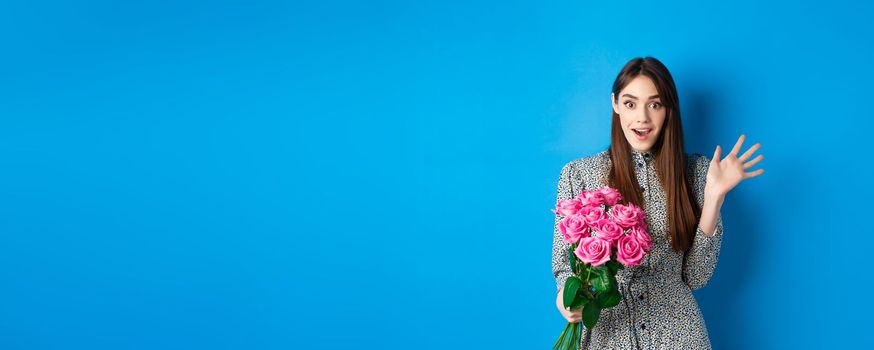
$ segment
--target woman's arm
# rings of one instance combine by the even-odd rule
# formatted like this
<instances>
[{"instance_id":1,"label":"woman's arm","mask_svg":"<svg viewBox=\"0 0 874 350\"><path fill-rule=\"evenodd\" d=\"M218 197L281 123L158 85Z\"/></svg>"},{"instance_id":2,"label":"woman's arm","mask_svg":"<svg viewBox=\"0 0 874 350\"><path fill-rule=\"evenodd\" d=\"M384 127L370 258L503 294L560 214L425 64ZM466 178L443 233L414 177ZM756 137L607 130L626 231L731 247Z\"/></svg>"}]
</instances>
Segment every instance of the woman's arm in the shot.
<instances>
[{"instance_id":1,"label":"woman's arm","mask_svg":"<svg viewBox=\"0 0 874 350\"><path fill-rule=\"evenodd\" d=\"M582 318L582 308L571 310L565 307L563 300L563 287L568 277L572 275L572 271L568 259L569 250L570 245L566 244L559 229L560 217L556 215L554 225L552 255L552 269L558 290L556 298L556 306L562 315L568 322L575 323L581 322ZM576 192L580 190L572 187L571 175L575 172L571 161L562 168L558 181L557 197L556 200L570 199L576 196Z\"/></svg>"},{"instance_id":2,"label":"woman's arm","mask_svg":"<svg viewBox=\"0 0 874 350\"><path fill-rule=\"evenodd\" d=\"M721 245L723 227L720 211L726 194L734 188L742 181L761 175L765 169L758 169L754 171L746 171L763 159L761 154L751 160L750 158L762 145L758 143L752 146L739 156L746 135L742 134L730 152L725 158L721 158L721 147L717 145L712 159L702 156L698 158L694 169L696 198L702 211L693 244L684 256L683 271L683 278L691 289L697 289L706 285L712 275L716 265Z\"/></svg>"},{"instance_id":3,"label":"woman's arm","mask_svg":"<svg viewBox=\"0 0 874 350\"><path fill-rule=\"evenodd\" d=\"M569 245L564 242L563 237L559 229L560 216L555 215L554 226L552 252L552 270L556 281L557 289L561 290L564 286L566 279L573 274L568 259L568 253ZM575 190L572 186L571 177L573 170L573 165L569 161L561 170L558 182L556 201L567 199L571 199L575 197Z\"/></svg>"},{"instance_id":4,"label":"woman's arm","mask_svg":"<svg viewBox=\"0 0 874 350\"><path fill-rule=\"evenodd\" d=\"M709 281L716 267L721 246L723 228L720 211L724 198L724 194L708 194L705 190L707 181L706 176L710 162L708 158L702 155L696 161L693 174L695 174L693 185L698 205L703 208L692 246L685 252L683 262L683 280L693 290L704 287Z\"/></svg>"},{"instance_id":5,"label":"woman's arm","mask_svg":"<svg viewBox=\"0 0 874 350\"><path fill-rule=\"evenodd\" d=\"M709 195L705 193L704 202L702 206L702 214L699 223L699 227L706 236L713 237L716 229L720 224L718 221L720 214L721 207L724 201L724 195Z\"/></svg>"}]
</instances>

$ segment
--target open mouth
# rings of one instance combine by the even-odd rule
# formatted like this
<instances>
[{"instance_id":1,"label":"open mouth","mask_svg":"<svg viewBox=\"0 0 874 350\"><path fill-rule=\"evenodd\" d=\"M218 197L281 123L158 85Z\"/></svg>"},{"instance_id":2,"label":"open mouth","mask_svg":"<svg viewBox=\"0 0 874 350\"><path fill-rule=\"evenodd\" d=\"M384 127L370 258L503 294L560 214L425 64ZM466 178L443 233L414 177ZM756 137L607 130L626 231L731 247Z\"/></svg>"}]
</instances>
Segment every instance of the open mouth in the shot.
<instances>
[{"instance_id":1,"label":"open mouth","mask_svg":"<svg viewBox=\"0 0 874 350\"><path fill-rule=\"evenodd\" d=\"M652 129L647 128L645 129L632 129L638 137L645 137L649 135L651 133Z\"/></svg>"}]
</instances>

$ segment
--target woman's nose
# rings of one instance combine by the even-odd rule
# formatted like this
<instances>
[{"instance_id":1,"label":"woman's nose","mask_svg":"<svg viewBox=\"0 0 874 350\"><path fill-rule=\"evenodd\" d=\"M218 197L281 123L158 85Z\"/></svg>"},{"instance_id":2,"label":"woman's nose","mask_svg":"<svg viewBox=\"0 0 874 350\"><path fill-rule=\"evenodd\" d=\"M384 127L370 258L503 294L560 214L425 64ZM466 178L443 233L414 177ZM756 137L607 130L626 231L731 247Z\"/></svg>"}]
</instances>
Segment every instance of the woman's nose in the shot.
<instances>
[{"instance_id":1,"label":"woman's nose","mask_svg":"<svg viewBox=\"0 0 874 350\"><path fill-rule=\"evenodd\" d=\"M646 122L650 120L650 118L648 112L644 111L638 114L636 119L640 122Z\"/></svg>"}]
</instances>

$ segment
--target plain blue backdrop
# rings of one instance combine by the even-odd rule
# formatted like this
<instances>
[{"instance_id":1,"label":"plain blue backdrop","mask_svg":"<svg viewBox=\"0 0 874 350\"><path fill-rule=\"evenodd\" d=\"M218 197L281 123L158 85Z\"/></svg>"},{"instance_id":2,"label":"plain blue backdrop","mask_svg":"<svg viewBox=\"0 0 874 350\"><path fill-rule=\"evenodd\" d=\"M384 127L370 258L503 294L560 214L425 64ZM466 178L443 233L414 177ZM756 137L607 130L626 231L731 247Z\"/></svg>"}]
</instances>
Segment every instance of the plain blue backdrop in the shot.
<instances>
[{"instance_id":1,"label":"plain blue backdrop","mask_svg":"<svg viewBox=\"0 0 874 350\"><path fill-rule=\"evenodd\" d=\"M604 149L609 143L611 83L624 63L637 56L656 56L671 69L680 94L688 151L711 155L717 143L729 149L741 132L762 145L764 175L738 185L723 205L725 233L719 264L710 284L696 293L716 349L857 348L874 341L867 316L872 312L870 258L873 241L871 219L872 102L874 11L870 2L609 2L427 1L209 2L13 1L0 4L0 332L0 349L548 349L566 324L554 307L555 289L550 263L554 200L559 169L566 162Z\"/></svg>"}]
</instances>

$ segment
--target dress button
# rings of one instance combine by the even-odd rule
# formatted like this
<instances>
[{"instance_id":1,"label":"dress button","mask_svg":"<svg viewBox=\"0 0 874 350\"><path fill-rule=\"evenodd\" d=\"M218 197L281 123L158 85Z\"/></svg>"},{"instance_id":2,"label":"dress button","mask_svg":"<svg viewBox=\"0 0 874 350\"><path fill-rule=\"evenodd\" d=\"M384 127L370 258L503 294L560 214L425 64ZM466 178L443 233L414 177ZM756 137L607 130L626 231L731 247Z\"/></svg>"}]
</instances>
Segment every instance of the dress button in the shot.
<instances>
[{"instance_id":1,"label":"dress button","mask_svg":"<svg viewBox=\"0 0 874 350\"><path fill-rule=\"evenodd\" d=\"M645 298L645 293L641 293L639 297L639 299L644 300Z\"/></svg>"},{"instance_id":2,"label":"dress button","mask_svg":"<svg viewBox=\"0 0 874 350\"><path fill-rule=\"evenodd\" d=\"M642 330L645 330L646 329L645 324L643 324L642 322L640 326Z\"/></svg>"}]
</instances>

